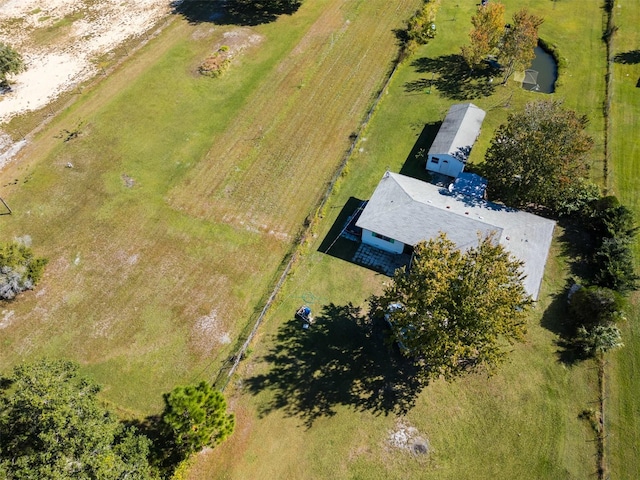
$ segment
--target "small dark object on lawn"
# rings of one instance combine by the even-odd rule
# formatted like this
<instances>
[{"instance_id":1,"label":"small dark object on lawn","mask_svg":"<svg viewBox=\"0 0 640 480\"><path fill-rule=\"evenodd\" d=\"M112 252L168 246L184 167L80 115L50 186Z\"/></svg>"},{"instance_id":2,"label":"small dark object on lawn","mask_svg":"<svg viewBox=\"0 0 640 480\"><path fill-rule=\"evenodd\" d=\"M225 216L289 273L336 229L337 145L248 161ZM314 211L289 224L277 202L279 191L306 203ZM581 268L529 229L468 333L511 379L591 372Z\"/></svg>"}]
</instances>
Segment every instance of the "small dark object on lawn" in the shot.
<instances>
[{"instance_id":1,"label":"small dark object on lawn","mask_svg":"<svg viewBox=\"0 0 640 480\"><path fill-rule=\"evenodd\" d=\"M304 322L303 327L305 329L309 327L313 322L313 318L311 314L311 309L307 305L303 305L298 309L296 313L296 317L300 319Z\"/></svg>"}]
</instances>

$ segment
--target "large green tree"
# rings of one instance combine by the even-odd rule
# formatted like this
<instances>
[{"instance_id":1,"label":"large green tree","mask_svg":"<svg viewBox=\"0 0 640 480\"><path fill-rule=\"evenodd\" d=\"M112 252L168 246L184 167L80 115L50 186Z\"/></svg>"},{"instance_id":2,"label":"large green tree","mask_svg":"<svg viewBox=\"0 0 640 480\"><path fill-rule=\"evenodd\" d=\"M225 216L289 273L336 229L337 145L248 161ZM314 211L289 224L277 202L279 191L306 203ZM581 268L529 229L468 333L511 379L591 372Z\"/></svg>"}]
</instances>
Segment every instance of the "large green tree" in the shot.
<instances>
[{"instance_id":1,"label":"large green tree","mask_svg":"<svg viewBox=\"0 0 640 480\"><path fill-rule=\"evenodd\" d=\"M408 272L397 271L391 283L381 296L372 298L372 305L387 311L394 337L403 344L405 352L419 360L421 378L425 381L442 376L451 379L467 371L483 368L491 373L504 361L508 346L513 342L523 340L526 329L526 317L531 301L523 286L522 264L510 256L492 235L480 237L478 245L462 252L442 233L439 237L416 245L413 264ZM393 304L401 304L401 308L386 309Z\"/></svg>"},{"instance_id":2,"label":"large green tree","mask_svg":"<svg viewBox=\"0 0 640 480\"><path fill-rule=\"evenodd\" d=\"M523 111L510 114L506 124L501 125L497 130L485 157L484 171L489 181L489 195L495 200L500 200L511 206L518 207L529 205L545 206L555 211L567 202L567 198L582 192L588 172L587 155L593 145L593 139L584 131L588 122L585 116L581 116L571 110L563 108L558 101L544 100L527 103Z\"/></svg>"},{"instance_id":3,"label":"large green tree","mask_svg":"<svg viewBox=\"0 0 640 480\"><path fill-rule=\"evenodd\" d=\"M634 258L631 241L626 238L612 238L608 237L603 239L599 248L595 251L591 263L591 267L594 271L594 280L597 285L612 289L623 293L627 293L638 289L638 283L640 278L636 273L634 267Z\"/></svg>"},{"instance_id":4,"label":"large green tree","mask_svg":"<svg viewBox=\"0 0 640 480\"><path fill-rule=\"evenodd\" d=\"M0 42L0 86L4 86L8 84L7 76L10 74L17 74L25 70L25 65L22 57L19 52L18 52L9 45L3 42Z\"/></svg>"},{"instance_id":5,"label":"large green tree","mask_svg":"<svg viewBox=\"0 0 640 480\"><path fill-rule=\"evenodd\" d=\"M512 22L506 30L501 44L499 57L504 69L503 83L507 82L509 78L517 68L527 68L535 56L534 49L538 42L538 28L544 21L542 18L529 13L525 7L514 14Z\"/></svg>"},{"instance_id":6,"label":"large green tree","mask_svg":"<svg viewBox=\"0 0 640 480\"><path fill-rule=\"evenodd\" d=\"M42 360L32 364L23 364L14 368L13 375L3 381L0 393L0 478L15 479L146 479L153 478L148 460L150 442L147 438L136 433L135 429L125 427L103 407L97 397L99 386L78 375L78 366L72 362Z\"/></svg>"},{"instance_id":7,"label":"large green tree","mask_svg":"<svg viewBox=\"0 0 640 480\"><path fill-rule=\"evenodd\" d=\"M602 239L607 238L618 238L632 240L636 235L638 231L638 227L635 223L633 212L627 207L621 203L617 197L613 196L605 196L589 203L583 211L583 223L587 230L598 238Z\"/></svg>"},{"instance_id":8,"label":"large green tree","mask_svg":"<svg viewBox=\"0 0 640 480\"><path fill-rule=\"evenodd\" d=\"M170 393L165 396L165 410L163 414L163 421L179 450L187 455L196 452L206 446L212 447L226 439L233 432L235 425L234 414L227 414L227 404L222 394L204 381L197 385L181 386L177 387Z\"/></svg>"},{"instance_id":9,"label":"large green tree","mask_svg":"<svg viewBox=\"0 0 640 480\"><path fill-rule=\"evenodd\" d=\"M47 260L42 258L36 258L30 248L21 243L14 242L4 244L0 244L0 300L11 300L18 294L23 291L34 288L34 287L42 277Z\"/></svg>"},{"instance_id":10,"label":"large green tree","mask_svg":"<svg viewBox=\"0 0 640 480\"><path fill-rule=\"evenodd\" d=\"M473 27L469 34L470 40L470 45L462 47L462 55L470 68L474 68L479 64L491 53L495 51L502 39L505 28L504 14L505 8L503 4L496 2L491 2L486 5L480 6L471 20Z\"/></svg>"},{"instance_id":11,"label":"large green tree","mask_svg":"<svg viewBox=\"0 0 640 480\"><path fill-rule=\"evenodd\" d=\"M633 247L635 238L638 232L633 213L630 209L620 203L616 196L606 196L590 203L582 211L582 220L587 230L593 237L593 251L590 258L589 265L597 285L614 289L623 293L637 289L640 278L635 272L634 263Z\"/></svg>"}]
</instances>

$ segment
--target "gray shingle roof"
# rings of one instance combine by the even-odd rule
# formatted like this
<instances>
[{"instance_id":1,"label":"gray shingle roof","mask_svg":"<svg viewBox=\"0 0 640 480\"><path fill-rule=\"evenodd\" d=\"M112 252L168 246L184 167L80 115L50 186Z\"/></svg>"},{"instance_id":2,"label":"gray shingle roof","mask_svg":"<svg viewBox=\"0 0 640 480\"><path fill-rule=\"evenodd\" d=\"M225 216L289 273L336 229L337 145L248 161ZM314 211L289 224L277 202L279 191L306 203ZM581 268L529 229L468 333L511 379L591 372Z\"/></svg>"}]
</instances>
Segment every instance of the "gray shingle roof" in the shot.
<instances>
[{"instance_id":1,"label":"gray shingle roof","mask_svg":"<svg viewBox=\"0 0 640 480\"><path fill-rule=\"evenodd\" d=\"M525 263L524 272L527 276L524 282L525 288L533 298L537 299L555 223L551 220L475 198L452 194L440 187L398 174L387 172L378 185L356 224L360 227L411 245L435 237L442 231L462 250L477 245L478 233L485 234L495 231L500 243L517 258Z\"/></svg>"},{"instance_id":2,"label":"gray shingle roof","mask_svg":"<svg viewBox=\"0 0 640 480\"><path fill-rule=\"evenodd\" d=\"M465 103L463 104L455 104L451 106L428 152L429 155L447 154L466 162L473 146L479 134L486 112L471 103Z\"/></svg>"}]
</instances>

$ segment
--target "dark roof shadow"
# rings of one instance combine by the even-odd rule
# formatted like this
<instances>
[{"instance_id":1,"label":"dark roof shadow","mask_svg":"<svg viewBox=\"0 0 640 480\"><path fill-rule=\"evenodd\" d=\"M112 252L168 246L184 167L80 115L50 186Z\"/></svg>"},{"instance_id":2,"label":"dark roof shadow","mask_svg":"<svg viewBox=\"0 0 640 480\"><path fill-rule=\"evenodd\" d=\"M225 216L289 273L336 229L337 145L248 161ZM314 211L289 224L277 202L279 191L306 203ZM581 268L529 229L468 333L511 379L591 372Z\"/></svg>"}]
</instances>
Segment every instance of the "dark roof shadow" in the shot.
<instances>
[{"instance_id":1,"label":"dark roof shadow","mask_svg":"<svg viewBox=\"0 0 640 480\"><path fill-rule=\"evenodd\" d=\"M503 204L495 203L479 198L473 196L460 194L461 193L452 192L446 188L441 188L439 191L440 194L450 196L455 198L466 206L472 207L475 206L480 206L488 210L508 212L517 212L518 210L507 206Z\"/></svg>"},{"instance_id":2,"label":"dark roof shadow","mask_svg":"<svg viewBox=\"0 0 640 480\"><path fill-rule=\"evenodd\" d=\"M421 57L411 63L418 73L431 74L414 81L405 83L405 92L417 92L425 90L432 86L436 88L445 97L455 100L469 100L489 96L494 92L496 84L492 79L499 74L499 69L488 62L473 70L469 69L462 56L458 54L451 54L435 58Z\"/></svg>"},{"instance_id":3,"label":"dark roof shadow","mask_svg":"<svg viewBox=\"0 0 640 480\"><path fill-rule=\"evenodd\" d=\"M300 6L300 2L293 0L185 0L172 2L173 13L182 16L191 23L212 23L223 25L253 26L273 22L281 15L290 15L296 12Z\"/></svg>"},{"instance_id":4,"label":"dark roof shadow","mask_svg":"<svg viewBox=\"0 0 640 480\"><path fill-rule=\"evenodd\" d=\"M409 253L395 254L382 251L362 243L362 229L355 225L367 202L351 196L343 207L336 220L318 248L318 252L324 253L334 257L384 275L391 276L396 269L408 265L410 258Z\"/></svg>"},{"instance_id":5,"label":"dark roof shadow","mask_svg":"<svg viewBox=\"0 0 640 480\"><path fill-rule=\"evenodd\" d=\"M309 428L317 418L334 416L337 406L347 406L359 411L370 411L376 414L404 414L412 408L422 387L416 379L416 367L396 350L389 347L384 320L370 320L360 309L350 304L344 305L329 304L324 306L309 329L303 329L301 320L293 318L282 324L276 336L274 347L263 357L270 367L267 373L246 379L246 389L255 395L265 390L273 391L269 402L260 413L265 415L275 410L283 410L287 415L300 417Z\"/></svg>"},{"instance_id":6,"label":"dark roof shadow","mask_svg":"<svg viewBox=\"0 0 640 480\"><path fill-rule=\"evenodd\" d=\"M350 197L342 207L338 216L318 248L318 252L324 253L346 261L350 262L355 254L358 247L358 232L353 224L355 223L354 216L364 205L364 201L354 197ZM346 230L350 231L354 229L351 240L343 235ZM361 228L359 233L361 234Z\"/></svg>"}]
</instances>

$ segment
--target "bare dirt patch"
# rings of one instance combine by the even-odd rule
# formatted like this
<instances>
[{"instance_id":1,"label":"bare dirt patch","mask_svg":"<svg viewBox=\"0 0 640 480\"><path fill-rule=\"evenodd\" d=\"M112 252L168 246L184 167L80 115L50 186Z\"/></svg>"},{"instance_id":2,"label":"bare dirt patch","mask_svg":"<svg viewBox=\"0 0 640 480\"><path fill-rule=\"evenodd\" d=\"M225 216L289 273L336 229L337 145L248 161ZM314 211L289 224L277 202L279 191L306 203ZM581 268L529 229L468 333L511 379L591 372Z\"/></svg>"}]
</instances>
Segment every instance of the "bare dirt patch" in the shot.
<instances>
[{"instance_id":1,"label":"bare dirt patch","mask_svg":"<svg viewBox=\"0 0 640 480\"><path fill-rule=\"evenodd\" d=\"M246 49L262 42L264 37L254 32L248 28L237 28L223 33L223 41L214 46L214 52L202 62L198 70L201 74L216 77L223 73L231 64L234 59Z\"/></svg>"},{"instance_id":2,"label":"bare dirt patch","mask_svg":"<svg viewBox=\"0 0 640 480\"><path fill-rule=\"evenodd\" d=\"M96 74L98 70L96 62L99 57L113 50L129 38L138 36L152 28L160 19L169 14L171 6L168 0L137 0L133 3L115 0L0 0L0 40L10 44L23 55L27 68L25 72L14 77L12 90L0 96L0 123L7 122L16 115L41 108L65 91Z\"/></svg>"},{"instance_id":3,"label":"bare dirt patch","mask_svg":"<svg viewBox=\"0 0 640 480\"><path fill-rule=\"evenodd\" d=\"M231 343L231 338L230 333L226 329L223 322L218 312L214 307L208 314L201 317L195 322L191 332L191 341L196 350L201 353L209 353L217 347Z\"/></svg>"},{"instance_id":4,"label":"bare dirt patch","mask_svg":"<svg viewBox=\"0 0 640 480\"><path fill-rule=\"evenodd\" d=\"M393 448L417 455L424 455L428 454L430 449L429 444L425 437L414 427L407 423L405 420L399 419L396 423L394 427L389 433L387 441L388 445Z\"/></svg>"},{"instance_id":5,"label":"bare dirt patch","mask_svg":"<svg viewBox=\"0 0 640 480\"><path fill-rule=\"evenodd\" d=\"M11 310L2 310L0 313L0 329L3 329L9 326L13 321L15 311Z\"/></svg>"}]
</instances>

